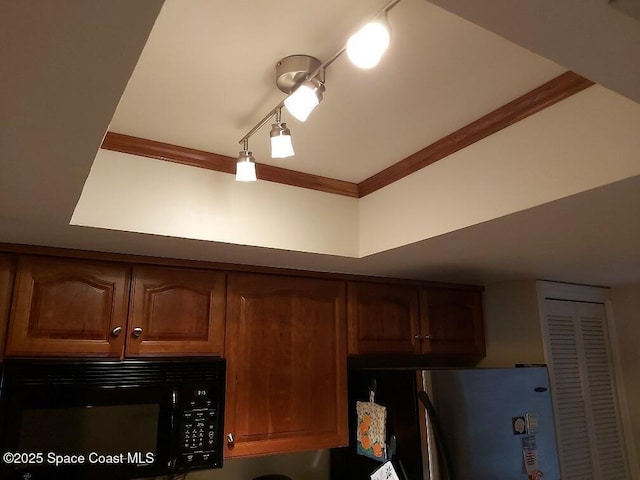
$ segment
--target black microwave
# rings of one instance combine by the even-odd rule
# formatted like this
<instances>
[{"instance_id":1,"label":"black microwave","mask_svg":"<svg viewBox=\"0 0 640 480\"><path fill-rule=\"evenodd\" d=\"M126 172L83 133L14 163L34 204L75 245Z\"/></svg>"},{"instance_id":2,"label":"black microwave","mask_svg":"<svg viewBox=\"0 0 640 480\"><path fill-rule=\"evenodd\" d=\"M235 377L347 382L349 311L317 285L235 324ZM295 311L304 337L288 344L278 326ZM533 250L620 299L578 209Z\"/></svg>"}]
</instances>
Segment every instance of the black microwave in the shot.
<instances>
[{"instance_id":1,"label":"black microwave","mask_svg":"<svg viewBox=\"0 0 640 480\"><path fill-rule=\"evenodd\" d=\"M179 359L142 359L118 361L7 359L2 366L0 395L0 478L25 480L56 479L72 480L129 479L181 473L193 470L222 467L222 441L225 389L225 360L218 358L183 358Z\"/></svg>"}]
</instances>

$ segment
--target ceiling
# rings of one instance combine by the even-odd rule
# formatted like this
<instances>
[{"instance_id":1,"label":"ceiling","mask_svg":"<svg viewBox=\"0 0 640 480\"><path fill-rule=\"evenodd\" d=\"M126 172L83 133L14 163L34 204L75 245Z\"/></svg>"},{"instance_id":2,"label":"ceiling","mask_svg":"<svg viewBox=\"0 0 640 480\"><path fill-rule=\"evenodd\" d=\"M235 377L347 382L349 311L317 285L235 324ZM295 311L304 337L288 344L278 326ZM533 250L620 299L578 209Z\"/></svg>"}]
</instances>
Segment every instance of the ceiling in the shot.
<instances>
[{"instance_id":1,"label":"ceiling","mask_svg":"<svg viewBox=\"0 0 640 480\"><path fill-rule=\"evenodd\" d=\"M351 32L388 2L376 0L310 2L283 0L276 11L271 4L246 0L224 2L207 0L91 1L71 0L42 10L16 2L0 2L0 54L7 68L2 77L0 147L0 241L204 260L475 283L518 278L535 278L605 285L640 281L640 176L633 175L553 198L537 200L537 205L359 258L202 240L132 229L127 231L69 224L106 130L233 157L239 149L238 140L284 97L274 84L274 63L285 56L302 52L324 60L342 47ZM351 182L360 182L570 69L635 102L640 102L640 62L629 60L639 50L619 45L640 45L640 22L601 1L545 3L540 14L522 15L500 1L484 2L481 10L473 0L463 2L403 0L389 13L393 43L378 68L360 72L342 56L327 69L325 99L305 124L283 115L294 137L295 157L278 161L269 158L267 125L249 140L257 162ZM112 202L106 197L100 208L109 209ZM597 17L598 30L588 28Z\"/></svg>"},{"instance_id":2,"label":"ceiling","mask_svg":"<svg viewBox=\"0 0 640 480\"><path fill-rule=\"evenodd\" d=\"M393 41L381 64L371 70L359 70L343 55L327 69L323 103L303 124L283 111L283 117L292 131L296 156L285 159L269 158L269 124L251 138L249 144L258 162L357 183L564 72L565 68L512 44L423 0L404 0L392 9L388 17L393 30ZM293 1L279 2L283 16L273 14L271 5L245 0L224 3L224 16L218 1L202 0L193 2L166 1L110 125L111 131L237 157L240 146L237 141L286 96L275 85L275 62L286 56L303 52L324 60L344 45L346 37L365 19L371 18L388 0L327 1L318 3ZM237 42L239 25L227 18L244 18L243 42Z\"/></svg>"}]
</instances>

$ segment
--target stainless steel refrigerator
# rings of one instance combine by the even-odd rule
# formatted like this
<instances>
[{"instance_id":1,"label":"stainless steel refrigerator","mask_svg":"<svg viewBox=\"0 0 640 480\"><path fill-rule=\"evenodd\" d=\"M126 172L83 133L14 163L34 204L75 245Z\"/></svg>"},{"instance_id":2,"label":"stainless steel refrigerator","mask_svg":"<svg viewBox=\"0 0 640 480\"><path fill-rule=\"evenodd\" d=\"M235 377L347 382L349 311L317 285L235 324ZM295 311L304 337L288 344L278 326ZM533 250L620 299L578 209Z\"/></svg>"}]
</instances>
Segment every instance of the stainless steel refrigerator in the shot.
<instances>
[{"instance_id":1,"label":"stainless steel refrigerator","mask_svg":"<svg viewBox=\"0 0 640 480\"><path fill-rule=\"evenodd\" d=\"M370 387L375 384L376 402L387 409L388 454L401 480L526 480L539 471L541 480L559 480L560 476L553 418L553 413L547 369L543 367L520 368L406 371L402 370L355 370L349 372L350 446L331 452L331 476L333 480L365 480L380 466L380 462L357 454L355 446L355 431L357 419L354 412L356 401L367 401ZM428 415L422 402L424 395L419 391L426 391L432 408Z\"/></svg>"}]
</instances>

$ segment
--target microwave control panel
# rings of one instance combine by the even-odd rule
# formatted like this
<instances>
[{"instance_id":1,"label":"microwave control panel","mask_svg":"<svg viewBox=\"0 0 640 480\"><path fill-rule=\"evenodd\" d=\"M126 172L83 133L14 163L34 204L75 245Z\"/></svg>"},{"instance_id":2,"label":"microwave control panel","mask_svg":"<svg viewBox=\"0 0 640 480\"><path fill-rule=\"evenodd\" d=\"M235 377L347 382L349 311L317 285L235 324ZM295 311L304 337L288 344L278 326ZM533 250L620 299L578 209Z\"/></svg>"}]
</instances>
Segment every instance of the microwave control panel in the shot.
<instances>
[{"instance_id":1,"label":"microwave control panel","mask_svg":"<svg viewBox=\"0 0 640 480\"><path fill-rule=\"evenodd\" d=\"M217 438L219 434L217 430L218 420L217 406L214 402L213 397L208 389L203 387L190 389L181 392L179 416L178 458L176 460L176 467L183 468L193 466L218 466L221 458L219 451Z\"/></svg>"}]
</instances>

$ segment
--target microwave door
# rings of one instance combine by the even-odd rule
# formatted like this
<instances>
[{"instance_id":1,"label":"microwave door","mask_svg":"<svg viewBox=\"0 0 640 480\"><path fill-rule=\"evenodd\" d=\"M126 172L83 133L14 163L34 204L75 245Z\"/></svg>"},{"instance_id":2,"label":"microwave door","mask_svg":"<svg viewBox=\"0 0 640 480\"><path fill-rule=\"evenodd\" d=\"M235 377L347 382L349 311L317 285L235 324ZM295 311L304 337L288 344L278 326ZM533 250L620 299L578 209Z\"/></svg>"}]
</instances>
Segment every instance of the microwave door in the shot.
<instances>
[{"instance_id":1,"label":"microwave door","mask_svg":"<svg viewBox=\"0 0 640 480\"><path fill-rule=\"evenodd\" d=\"M84 453L97 452L112 454L140 450L155 451L162 418L162 404L147 399L160 398L152 393L147 394L139 389L133 390L113 388L76 392L72 390L50 395L51 400L23 403L19 448L37 448L41 451L62 448Z\"/></svg>"},{"instance_id":2,"label":"microwave door","mask_svg":"<svg viewBox=\"0 0 640 480\"><path fill-rule=\"evenodd\" d=\"M0 478L12 480L19 474L30 474L32 480L61 478L65 480L139 478L222 466L222 447L219 437L223 429L224 407L225 364L222 359L204 358L183 359L142 359L118 361L95 361L27 359L5 359L1 382L3 390L0 400L0 420L7 422L0 433L0 452L49 452L53 454L87 456L93 453L108 457L98 462L87 461L81 466L50 467L51 463L29 462L25 465L0 465Z\"/></svg>"},{"instance_id":3,"label":"microwave door","mask_svg":"<svg viewBox=\"0 0 640 480\"><path fill-rule=\"evenodd\" d=\"M47 456L42 463L48 463L59 455L82 455L86 460L92 454L98 466L108 469L117 467L122 469L123 465L105 463L106 460L118 460L120 454L126 456L125 468L129 467L142 475L148 470L151 474L157 461L163 461L168 458L170 437L166 434L170 422L169 395L160 391L157 387L135 388L107 388L83 389L58 387L49 389L22 389L20 394L6 399L9 404L9 411L20 413L7 421L5 449L17 452L42 452ZM67 459L65 460L59 471L64 472ZM149 399L167 399L159 402L150 402ZM69 471L73 470L73 466L69 464Z\"/></svg>"}]
</instances>

